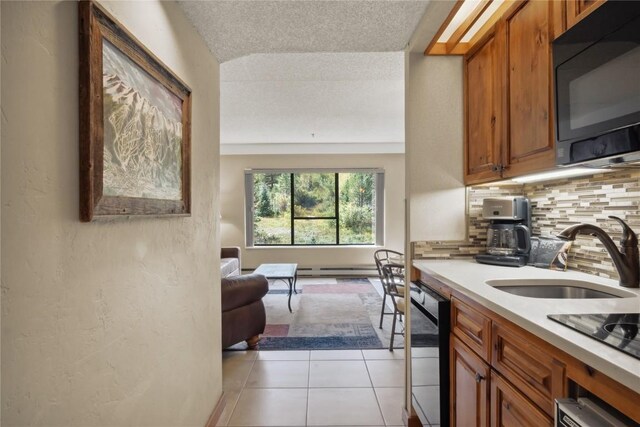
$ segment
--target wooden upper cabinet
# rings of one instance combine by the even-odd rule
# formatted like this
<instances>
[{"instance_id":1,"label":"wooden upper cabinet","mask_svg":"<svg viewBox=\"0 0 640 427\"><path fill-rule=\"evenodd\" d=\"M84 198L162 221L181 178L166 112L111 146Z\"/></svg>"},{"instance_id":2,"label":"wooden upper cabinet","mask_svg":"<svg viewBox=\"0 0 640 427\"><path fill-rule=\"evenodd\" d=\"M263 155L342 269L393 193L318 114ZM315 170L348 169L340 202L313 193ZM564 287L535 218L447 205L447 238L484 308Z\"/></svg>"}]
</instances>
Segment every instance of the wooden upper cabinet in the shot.
<instances>
[{"instance_id":1,"label":"wooden upper cabinet","mask_svg":"<svg viewBox=\"0 0 640 427\"><path fill-rule=\"evenodd\" d=\"M570 28L605 2L605 0L566 0L566 12L567 28Z\"/></svg>"},{"instance_id":2,"label":"wooden upper cabinet","mask_svg":"<svg viewBox=\"0 0 640 427\"><path fill-rule=\"evenodd\" d=\"M489 425L489 384L491 372L489 366L472 351L461 341L453 335L451 340L450 363L451 368L450 397L452 403L450 407L451 415L451 425L457 427L484 427Z\"/></svg>"},{"instance_id":3,"label":"wooden upper cabinet","mask_svg":"<svg viewBox=\"0 0 640 427\"><path fill-rule=\"evenodd\" d=\"M555 140L553 131L552 106L553 95L552 78L552 61L551 42L553 38L553 14L555 9L552 2L530 0L519 4L506 16L504 30L506 32L507 76L508 81L505 101L508 105L508 143L503 158L503 163L506 167L504 173L505 178L533 172L553 168L555 164Z\"/></svg>"},{"instance_id":4,"label":"wooden upper cabinet","mask_svg":"<svg viewBox=\"0 0 640 427\"><path fill-rule=\"evenodd\" d=\"M486 37L484 41L477 45L465 58L464 90L465 96L465 143L464 152L465 182L468 184L486 182L500 177L499 171L496 173L496 166L501 162L502 128L504 117L502 109L502 89L501 76L502 62L500 58L501 50L495 31Z\"/></svg>"},{"instance_id":5,"label":"wooden upper cabinet","mask_svg":"<svg viewBox=\"0 0 640 427\"><path fill-rule=\"evenodd\" d=\"M565 24L564 14L566 8L564 3L555 1L521 0L506 4L510 7L480 41L474 44L465 56L465 143L464 152L465 184L474 184L493 181L551 169L555 167L555 137L553 125L553 85L552 40L564 30Z\"/></svg>"}]
</instances>

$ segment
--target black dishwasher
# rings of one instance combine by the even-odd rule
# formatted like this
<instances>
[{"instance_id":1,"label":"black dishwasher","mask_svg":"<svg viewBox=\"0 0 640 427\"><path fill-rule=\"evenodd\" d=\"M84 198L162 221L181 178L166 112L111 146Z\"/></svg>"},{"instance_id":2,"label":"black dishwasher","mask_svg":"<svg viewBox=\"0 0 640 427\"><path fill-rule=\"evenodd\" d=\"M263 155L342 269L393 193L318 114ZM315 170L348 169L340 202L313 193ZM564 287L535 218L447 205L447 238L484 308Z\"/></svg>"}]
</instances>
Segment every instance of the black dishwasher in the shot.
<instances>
[{"instance_id":1,"label":"black dishwasher","mask_svg":"<svg viewBox=\"0 0 640 427\"><path fill-rule=\"evenodd\" d=\"M422 281L411 282L410 292L412 304L411 315L411 345L413 406L423 426L439 425L449 427L449 343L450 321L450 300L443 296Z\"/></svg>"}]
</instances>

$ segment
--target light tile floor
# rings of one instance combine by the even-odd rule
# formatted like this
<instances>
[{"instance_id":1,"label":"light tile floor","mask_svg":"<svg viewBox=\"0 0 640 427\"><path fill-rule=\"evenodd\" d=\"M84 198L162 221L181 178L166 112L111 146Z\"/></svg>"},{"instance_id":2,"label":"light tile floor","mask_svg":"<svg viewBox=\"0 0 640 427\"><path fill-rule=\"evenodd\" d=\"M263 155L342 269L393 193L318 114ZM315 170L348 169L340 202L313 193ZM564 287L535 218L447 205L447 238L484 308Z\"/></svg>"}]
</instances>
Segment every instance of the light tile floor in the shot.
<instances>
[{"instance_id":1,"label":"light tile floor","mask_svg":"<svg viewBox=\"0 0 640 427\"><path fill-rule=\"evenodd\" d=\"M223 369L226 406L218 425L243 426L401 426L404 376L403 349L393 351L383 350L263 351L223 352Z\"/></svg>"},{"instance_id":2,"label":"light tile floor","mask_svg":"<svg viewBox=\"0 0 640 427\"><path fill-rule=\"evenodd\" d=\"M226 406L218 425L228 426L402 426L402 412L404 377L404 349L398 347L392 353L385 349L379 350L256 351L223 351L223 371ZM413 355L426 359L418 360L419 370L438 371L432 367L438 354L435 348L417 349L424 354ZM317 278L310 279L300 278L298 284L334 284L336 279L327 279L320 283ZM437 392L437 386L429 385L421 388L421 392L428 395ZM369 279L375 288L382 294L381 285L377 279ZM390 330L390 320L390 316L385 316L385 327ZM402 337L396 337L397 345L402 346ZM376 325L379 317L371 320ZM430 377L425 383L433 384Z\"/></svg>"}]
</instances>

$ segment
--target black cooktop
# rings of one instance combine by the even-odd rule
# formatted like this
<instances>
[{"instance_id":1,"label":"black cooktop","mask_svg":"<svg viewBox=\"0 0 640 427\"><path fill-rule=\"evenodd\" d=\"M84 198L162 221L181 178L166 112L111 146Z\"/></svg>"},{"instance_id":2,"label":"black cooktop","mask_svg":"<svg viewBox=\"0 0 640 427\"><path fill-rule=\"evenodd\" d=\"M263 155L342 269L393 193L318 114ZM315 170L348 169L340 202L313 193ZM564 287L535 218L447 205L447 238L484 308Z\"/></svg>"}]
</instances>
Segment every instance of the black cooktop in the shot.
<instances>
[{"instance_id":1,"label":"black cooktop","mask_svg":"<svg viewBox=\"0 0 640 427\"><path fill-rule=\"evenodd\" d=\"M635 358L640 360L640 313L614 313L612 314L568 314L548 315L549 318L566 326L622 351Z\"/></svg>"}]
</instances>

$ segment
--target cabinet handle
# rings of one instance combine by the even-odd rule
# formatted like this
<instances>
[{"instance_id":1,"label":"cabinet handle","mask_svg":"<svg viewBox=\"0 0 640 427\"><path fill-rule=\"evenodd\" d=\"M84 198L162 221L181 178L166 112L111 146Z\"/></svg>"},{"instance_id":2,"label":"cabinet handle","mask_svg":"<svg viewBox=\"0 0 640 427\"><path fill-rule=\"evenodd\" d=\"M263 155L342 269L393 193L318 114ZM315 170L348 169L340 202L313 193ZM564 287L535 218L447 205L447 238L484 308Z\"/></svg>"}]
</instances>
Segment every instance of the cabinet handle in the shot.
<instances>
[{"instance_id":1,"label":"cabinet handle","mask_svg":"<svg viewBox=\"0 0 640 427\"><path fill-rule=\"evenodd\" d=\"M478 384L479 383L485 379L486 378L479 373L476 373L475 380Z\"/></svg>"},{"instance_id":2,"label":"cabinet handle","mask_svg":"<svg viewBox=\"0 0 640 427\"><path fill-rule=\"evenodd\" d=\"M492 162L491 166L491 170L496 173L503 173L508 167L508 166L501 164L493 164Z\"/></svg>"}]
</instances>

